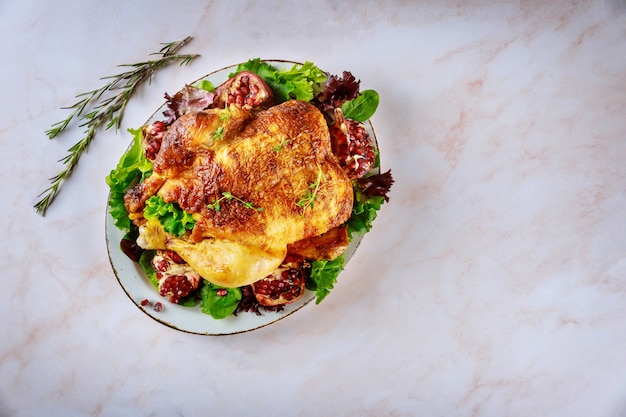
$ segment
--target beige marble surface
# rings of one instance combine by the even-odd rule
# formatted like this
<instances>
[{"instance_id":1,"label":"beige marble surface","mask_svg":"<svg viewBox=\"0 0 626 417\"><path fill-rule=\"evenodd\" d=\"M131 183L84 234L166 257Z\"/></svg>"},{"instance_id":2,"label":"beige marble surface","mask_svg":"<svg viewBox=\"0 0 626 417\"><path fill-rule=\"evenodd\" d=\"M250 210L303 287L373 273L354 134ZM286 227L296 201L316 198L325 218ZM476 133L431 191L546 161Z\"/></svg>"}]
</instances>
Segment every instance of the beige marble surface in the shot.
<instances>
[{"instance_id":1,"label":"beige marble surface","mask_svg":"<svg viewBox=\"0 0 626 417\"><path fill-rule=\"evenodd\" d=\"M2 218L0 317L0 416L132 416L265 415L288 416L625 416L626 408L626 3L622 0L572 1L223 1L0 1L0 84L3 104L0 119ZM312 61L334 74L348 69L381 95L381 105L373 120L380 143L383 167L391 168L397 182L375 225L329 297L272 326L236 336L206 337L174 331L141 314L122 291L109 264L104 238L105 205L108 192L104 179L130 141L125 129L139 126L163 102L163 95L213 70L255 57ZM68 113L59 108L73 104L75 94L100 86L99 78L119 71L117 65L143 59L160 44L192 35L194 39L183 51L203 55L188 67L168 66L131 100L120 132L101 132L43 219L31 207L61 165L57 162L83 134L78 126L51 142L43 132Z\"/></svg>"}]
</instances>

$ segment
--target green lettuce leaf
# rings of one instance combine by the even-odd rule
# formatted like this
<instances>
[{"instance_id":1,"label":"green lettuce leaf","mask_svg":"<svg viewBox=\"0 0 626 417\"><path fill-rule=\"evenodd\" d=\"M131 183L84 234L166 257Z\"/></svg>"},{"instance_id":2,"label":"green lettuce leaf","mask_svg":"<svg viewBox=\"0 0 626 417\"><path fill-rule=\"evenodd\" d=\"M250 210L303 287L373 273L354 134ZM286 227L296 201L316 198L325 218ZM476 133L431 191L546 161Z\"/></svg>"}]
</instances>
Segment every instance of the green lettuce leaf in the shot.
<instances>
[{"instance_id":1,"label":"green lettuce leaf","mask_svg":"<svg viewBox=\"0 0 626 417\"><path fill-rule=\"evenodd\" d=\"M215 319L222 319L231 315L236 309L238 304L242 297L242 293L240 288L222 288L214 285L203 279L202 287L200 291L201 303L201 308L203 313L211 315Z\"/></svg>"},{"instance_id":2,"label":"green lettuce leaf","mask_svg":"<svg viewBox=\"0 0 626 417\"><path fill-rule=\"evenodd\" d=\"M384 196L373 196L366 199L361 192L356 192L351 216L347 223L348 231L351 240L355 233L361 234L365 234L371 230L372 224L385 201Z\"/></svg>"},{"instance_id":3,"label":"green lettuce leaf","mask_svg":"<svg viewBox=\"0 0 626 417\"><path fill-rule=\"evenodd\" d=\"M364 122L373 116L377 109L379 102L379 94L374 90L364 90L354 99L345 101L341 106L342 111L345 117L360 122Z\"/></svg>"},{"instance_id":4,"label":"green lettuce leaf","mask_svg":"<svg viewBox=\"0 0 626 417\"><path fill-rule=\"evenodd\" d=\"M192 230L195 224L195 221L190 213L183 210L175 203L166 203L161 196L155 195L146 200L144 212L144 219L151 220L155 219L159 221L165 231L166 232L178 237L183 236L187 230Z\"/></svg>"},{"instance_id":5,"label":"green lettuce leaf","mask_svg":"<svg viewBox=\"0 0 626 417\"><path fill-rule=\"evenodd\" d=\"M210 92L214 92L215 90L215 86L208 80L201 80L195 85L196 87Z\"/></svg>"},{"instance_id":6,"label":"green lettuce leaf","mask_svg":"<svg viewBox=\"0 0 626 417\"><path fill-rule=\"evenodd\" d=\"M148 279L155 289L158 289L158 280L156 274L156 272L152 266L151 261L154 256L156 252L155 250L145 250L142 254L139 260L139 264L145 273Z\"/></svg>"},{"instance_id":7,"label":"green lettuce leaf","mask_svg":"<svg viewBox=\"0 0 626 417\"><path fill-rule=\"evenodd\" d=\"M128 188L134 183L142 181L152 173L152 162L147 159L142 149L142 133L141 129L127 129L133 136L133 140L132 144L129 148L122 156L115 169L114 168L106 178L106 182L110 188L109 207L112 216L116 227L124 231L129 232L131 227L131 223L128 217L127 211L124 205L124 196Z\"/></svg>"},{"instance_id":8,"label":"green lettuce leaf","mask_svg":"<svg viewBox=\"0 0 626 417\"><path fill-rule=\"evenodd\" d=\"M316 292L316 304L319 304L330 292L333 289L338 277L339 273L343 270L345 262L343 256L340 256L335 259L330 261L326 260L319 260L311 262L311 269L309 278L306 283L307 290L308 289Z\"/></svg>"}]
</instances>

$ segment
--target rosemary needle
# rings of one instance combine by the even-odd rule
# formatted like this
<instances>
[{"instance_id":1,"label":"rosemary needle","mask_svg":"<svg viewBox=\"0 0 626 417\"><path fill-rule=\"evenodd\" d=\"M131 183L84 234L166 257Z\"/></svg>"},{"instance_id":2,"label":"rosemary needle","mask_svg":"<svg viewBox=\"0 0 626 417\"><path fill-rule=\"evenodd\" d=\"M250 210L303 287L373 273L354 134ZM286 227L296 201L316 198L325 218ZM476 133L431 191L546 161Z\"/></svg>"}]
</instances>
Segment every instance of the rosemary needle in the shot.
<instances>
[{"instance_id":1,"label":"rosemary needle","mask_svg":"<svg viewBox=\"0 0 626 417\"><path fill-rule=\"evenodd\" d=\"M190 36L182 40L164 44L160 51L152 54L159 57L134 64L124 64L119 66L129 69L116 75L100 78L106 82L103 86L97 89L77 95L80 100L72 106L64 108L72 111L67 118L54 124L45 133L50 139L54 139L70 125L72 121L77 120L82 123L78 126L86 128L83 138L69 149L67 155L59 161L65 166L62 171L50 179L50 186L39 195L40 200L33 206L43 217L57 195L62 182L68 177L76 166L80 157L86 150L100 128L110 129L112 127L119 129L127 105L132 95L143 82L150 81L157 70L174 61L180 61L180 66L187 65L199 55L195 54L177 54L180 49L192 40ZM84 113L90 104L94 106L89 113ZM105 97L106 92L113 95Z\"/></svg>"}]
</instances>

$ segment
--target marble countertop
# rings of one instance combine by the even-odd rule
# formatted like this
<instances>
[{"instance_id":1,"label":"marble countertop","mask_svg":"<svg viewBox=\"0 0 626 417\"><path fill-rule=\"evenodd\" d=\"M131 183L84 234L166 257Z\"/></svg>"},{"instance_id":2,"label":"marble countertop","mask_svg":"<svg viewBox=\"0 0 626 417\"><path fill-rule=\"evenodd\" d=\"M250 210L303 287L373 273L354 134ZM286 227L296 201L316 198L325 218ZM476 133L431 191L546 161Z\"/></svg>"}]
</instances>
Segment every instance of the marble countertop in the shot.
<instances>
[{"instance_id":1,"label":"marble countertop","mask_svg":"<svg viewBox=\"0 0 626 417\"><path fill-rule=\"evenodd\" d=\"M623 0L571 1L266 1L44 1L0 2L0 83L4 103L0 114L1 214L3 221L0 361L0 416L144 416L251 415L304 416L581 416L614 417L626 415L626 82L626 4ZM139 127L163 102L164 95L209 72L254 57L312 61L333 74L350 69L366 88L378 90L382 102L373 120L380 146L383 169L391 168L396 182L374 225L328 298L270 326L238 335L214 337L189 334L168 328L141 313L120 288L106 254L104 227L108 189L104 180L130 141L125 129ZM119 72L118 65L145 59L163 43L193 36L193 40L180 52L202 54L188 66L167 66L131 99L119 131L100 131L44 218L33 210L38 195L62 166L58 161L83 134L77 125L52 141L43 132L69 114L60 108L73 104L78 93L99 87L101 77Z\"/></svg>"}]
</instances>

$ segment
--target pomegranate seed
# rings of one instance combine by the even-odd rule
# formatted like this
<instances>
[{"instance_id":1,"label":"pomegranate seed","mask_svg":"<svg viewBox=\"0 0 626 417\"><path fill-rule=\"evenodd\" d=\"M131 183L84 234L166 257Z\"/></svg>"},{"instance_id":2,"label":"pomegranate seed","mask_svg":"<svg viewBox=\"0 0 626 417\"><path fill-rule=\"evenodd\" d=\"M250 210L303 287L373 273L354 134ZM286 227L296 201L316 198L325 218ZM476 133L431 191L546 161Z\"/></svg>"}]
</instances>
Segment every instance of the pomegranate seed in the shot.
<instances>
[{"instance_id":1,"label":"pomegranate seed","mask_svg":"<svg viewBox=\"0 0 626 417\"><path fill-rule=\"evenodd\" d=\"M188 295L193 289L193 285L187 278L185 275L172 275L167 277L165 281L161 283L159 292L161 296L164 296L168 298L170 302L174 303L178 303L181 297Z\"/></svg>"},{"instance_id":2,"label":"pomegranate seed","mask_svg":"<svg viewBox=\"0 0 626 417\"><path fill-rule=\"evenodd\" d=\"M179 264L185 263L185 262L180 255L173 251L167 251L167 254L174 263Z\"/></svg>"},{"instance_id":3,"label":"pomegranate seed","mask_svg":"<svg viewBox=\"0 0 626 417\"><path fill-rule=\"evenodd\" d=\"M145 299L141 301L140 304L142 306L146 306L150 304L150 301L147 299Z\"/></svg>"},{"instance_id":4,"label":"pomegranate seed","mask_svg":"<svg viewBox=\"0 0 626 417\"><path fill-rule=\"evenodd\" d=\"M157 302L157 304L156 302L153 308L155 312L161 312L163 308L162 304L161 302Z\"/></svg>"},{"instance_id":5,"label":"pomegranate seed","mask_svg":"<svg viewBox=\"0 0 626 417\"><path fill-rule=\"evenodd\" d=\"M168 269L169 265L170 265L168 261L164 259L163 259L153 262L153 265L158 272L164 272Z\"/></svg>"}]
</instances>

